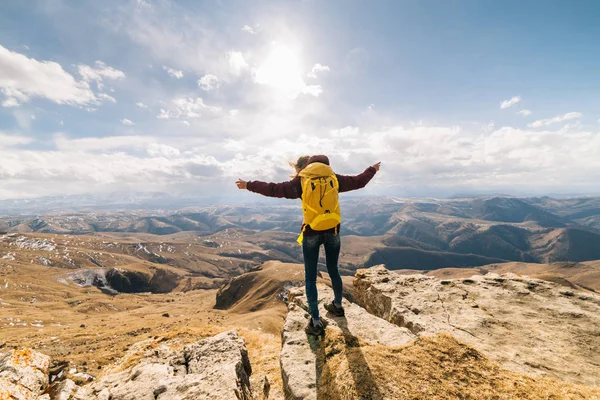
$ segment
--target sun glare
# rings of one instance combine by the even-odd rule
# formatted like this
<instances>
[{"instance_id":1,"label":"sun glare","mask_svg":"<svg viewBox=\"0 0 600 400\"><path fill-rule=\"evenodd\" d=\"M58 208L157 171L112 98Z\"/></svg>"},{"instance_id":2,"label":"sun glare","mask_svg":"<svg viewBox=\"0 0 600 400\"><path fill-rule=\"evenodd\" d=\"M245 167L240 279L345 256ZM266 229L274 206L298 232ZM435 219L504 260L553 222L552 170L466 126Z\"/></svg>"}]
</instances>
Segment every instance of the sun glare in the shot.
<instances>
[{"instance_id":1,"label":"sun glare","mask_svg":"<svg viewBox=\"0 0 600 400\"><path fill-rule=\"evenodd\" d=\"M306 84L302 78L298 57L296 53L286 46L278 46L272 50L264 62L255 72L255 82L273 87L291 95L295 96L299 93L303 93Z\"/></svg>"}]
</instances>

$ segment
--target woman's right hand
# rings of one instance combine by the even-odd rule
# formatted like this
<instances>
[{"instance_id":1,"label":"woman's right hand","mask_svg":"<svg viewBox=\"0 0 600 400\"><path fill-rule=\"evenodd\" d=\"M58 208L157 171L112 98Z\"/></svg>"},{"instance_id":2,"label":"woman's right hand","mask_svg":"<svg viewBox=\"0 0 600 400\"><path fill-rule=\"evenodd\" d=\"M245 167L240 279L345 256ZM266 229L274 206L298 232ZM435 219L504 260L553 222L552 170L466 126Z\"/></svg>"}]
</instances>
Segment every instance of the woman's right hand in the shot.
<instances>
[{"instance_id":1,"label":"woman's right hand","mask_svg":"<svg viewBox=\"0 0 600 400\"><path fill-rule=\"evenodd\" d=\"M241 178L236 181L236 184L239 189L247 189L247 182L243 180Z\"/></svg>"},{"instance_id":2,"label":"woman's right hand","mask_svg":"<svg viewBox=\"0 0 600 400\"><path fill-rule=\"evenodd\" d=\"M374 168L375 168L376 171L379 171L381 163L382 162L379 162L371 166Z\"/></svg>"}]
</instances>

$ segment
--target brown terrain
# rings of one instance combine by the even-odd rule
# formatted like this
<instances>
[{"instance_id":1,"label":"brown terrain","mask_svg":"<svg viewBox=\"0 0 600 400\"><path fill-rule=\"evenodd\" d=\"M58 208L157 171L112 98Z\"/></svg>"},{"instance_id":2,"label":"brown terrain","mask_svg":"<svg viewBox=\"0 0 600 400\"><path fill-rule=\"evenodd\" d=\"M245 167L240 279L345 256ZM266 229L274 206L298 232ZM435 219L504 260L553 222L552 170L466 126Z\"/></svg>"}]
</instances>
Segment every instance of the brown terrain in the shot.
<instances>
[{"instance_id":1,"label":"brown terrain","mask_svg":"<svg viewBox=\"0 0 600 400\"><path fill-rule=\"evenodd\" d=\"M244 340L253 367L250 382L253 393L262 393L266 376L271 385L268 398L281 399L289 388L282 378L280 360L285 319L290 318L285 301L289 290L304 285L301 250L295 242L297 221L292 211L268 213L271 208L215 208L202 216L177 213L164 217L149 217L144 213L66 215L34 218L0 217L0 229L10 232L0 235L0 355L24 346L51 357L50 376L60 373L82 386L133 366L142 356L124 356L144 340L178 349L186 345L234 328ZM566 290L592 294L600 290L600 261L593 261L596 230L593 202L554 203L544 200L509 203L511 208L524 209L527 215L503 215L505 202L494 200L467 214L460 200L437 204L395 201L370 204L371 210L364 214L365 204L359 201L347 210L346 234L342 240L341 267L347 299L357 301L353 278L355 270L383 261L396 275L417 274L444 279L468 279L475 275L511 273L555 283ZM316 356L329 360L318 384L330 398L364 398L361 387L371 391L372 398L397 398L398 394L415 398L452 398L448 393L463 393L466 398L493 398L493 392L516 386L511 398L596 398L589 381L552 374L539 376L504 363L487 350L457 336L423 337L399 347L396 342L372 344L368 335L358 335L356 340L329 328ZM428 380L409 380L411 370L420 370ZM373 373L371 382L358 378L365 366ZM411 368L385 372L400 363ZM407 383L396 388L387 378ZM343 382L349 389L346 396L338 385ZM573 219L573 207L584 207ZM326 285L329 281L325 272L319 282ZM540 397L530 396L532 388L539 391ZM443 373L454 367L455 376ZM305 314L298 314L298 321L305 321ZM106 224L102 230L97 219Z\"/></svg>"}]
</instances>

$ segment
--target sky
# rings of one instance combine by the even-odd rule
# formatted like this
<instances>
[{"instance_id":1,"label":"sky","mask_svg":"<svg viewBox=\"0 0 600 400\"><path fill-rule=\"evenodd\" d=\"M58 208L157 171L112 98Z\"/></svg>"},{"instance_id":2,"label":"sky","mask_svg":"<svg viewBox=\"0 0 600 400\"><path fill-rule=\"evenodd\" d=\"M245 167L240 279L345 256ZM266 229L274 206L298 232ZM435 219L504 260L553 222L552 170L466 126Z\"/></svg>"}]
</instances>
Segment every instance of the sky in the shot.
<instances>
[{"instance_id":1,"label":"sky","mask_svg":"<svg viewBox=\"0 0 600 400\"><path fill-rule=\"evenodd\" d=\"M110 0L100 1L35 0L0 3L0 199L125 191L158 191L181 196L249 198L256 195L236 189L236 179L282 182L292 172L287 163L305 154L327 154L336 173L352 176L381 160L381 170L362 194L441 197L467 193L502 193L520 195L571 194L600 194L600 156L600 4L595 1L550 1L434 0L382 0L371 2L352 0L252 0Z\"/></svg>"}]
</instances>

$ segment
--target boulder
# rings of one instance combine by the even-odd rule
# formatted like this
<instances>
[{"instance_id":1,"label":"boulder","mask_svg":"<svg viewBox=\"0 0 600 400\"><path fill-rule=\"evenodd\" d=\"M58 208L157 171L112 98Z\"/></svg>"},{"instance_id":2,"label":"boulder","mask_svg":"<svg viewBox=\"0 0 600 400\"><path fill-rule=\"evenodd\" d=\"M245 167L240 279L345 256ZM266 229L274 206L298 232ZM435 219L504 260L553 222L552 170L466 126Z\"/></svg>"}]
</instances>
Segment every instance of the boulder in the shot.
<instances>
[{"instance_id":1,"label":"boulder","mask_svg":"<svg viewBox=\"0 0 600 400\"><path fill-rule=\"evenodd\" d=\"M76 400L158 400L163 399L181 400L204 399L210 400L225 399L251 400L251 395L249 377L252 372L244 340L238 336L236 331L231 330L186 346L181 350L172 350L165 346L148 351L137 364L124 371L105 376L96 382L77 391L72 398Z\"/></svg>"},{"instance_id":2,"label":"boulder","mask_svg":"<svg viewBox=\"0 0 600 400\"><path fill-rule=\"evenodd\" d=\"M48 388L47 393L50 399L55 400L70 400L78 394L79 388L75 382L69 379L66 379L59 382L53 384Z\"/></svg>"},{"instance_id":3,"label":"boulder","mask_svg":"<svg viewBox=\"0 0 600 400\"><path fill-rule=\"evenodd\" d=\"M20 400L37 399L44 391L48 385L48 370L50 363L50 357L27 348L16 349L4 354L0 354L0 399L16 399Z\"/></svg>"},{"instance_id":4,"label":"boulder","mask_svg":"<svg viewBox=\"0 0 600 400\"><path fill-rule=\"evenodd\" d=\"M548 375L565 381L588 385L598 385L600 373L600 343L598 339L600 322L600 295L566 290L558 284L513 274L476 276L466 279L441 280L421 275L398 275L381 265L357 271L354 281L354 294L356 301L373 314L406 329L419 336L445 332L474 347L509 369L532 375Z\"/></svg>"}]
</instances>

